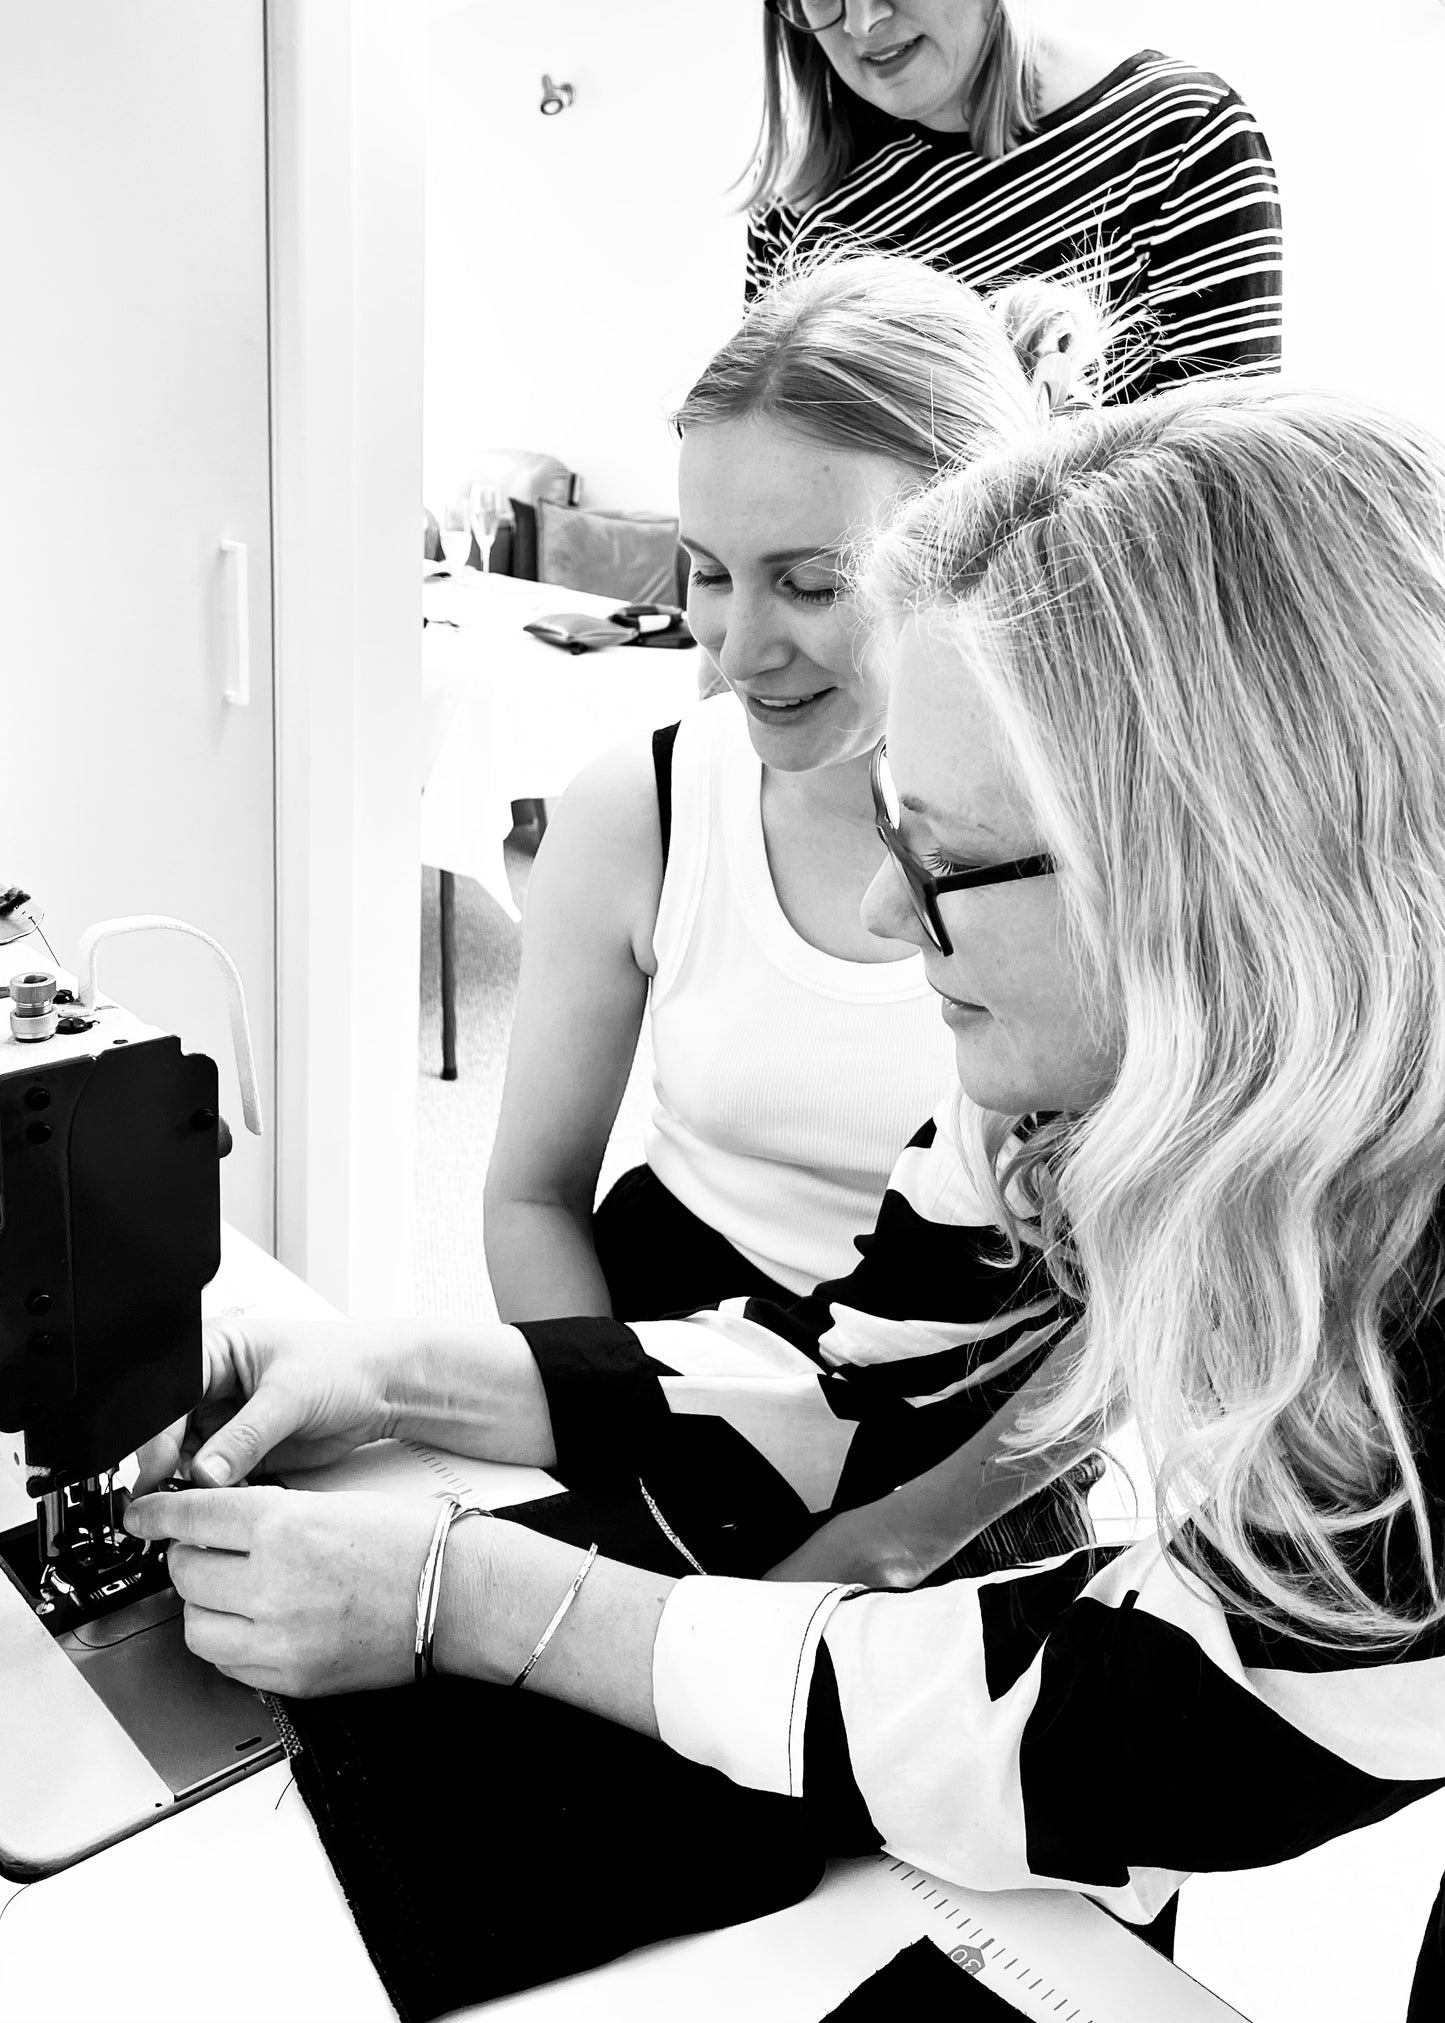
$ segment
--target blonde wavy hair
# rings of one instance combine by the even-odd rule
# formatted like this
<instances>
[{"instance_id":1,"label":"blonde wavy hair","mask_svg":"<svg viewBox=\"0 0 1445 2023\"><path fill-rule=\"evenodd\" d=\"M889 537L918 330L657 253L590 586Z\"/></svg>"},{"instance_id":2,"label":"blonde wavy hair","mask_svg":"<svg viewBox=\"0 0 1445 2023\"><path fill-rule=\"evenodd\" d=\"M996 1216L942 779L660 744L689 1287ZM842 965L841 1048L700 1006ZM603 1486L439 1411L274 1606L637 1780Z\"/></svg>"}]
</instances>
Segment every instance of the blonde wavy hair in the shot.
<instances>
[{"instance_id":1,"label":"blonde wavy hair","mask_svg":"<svg viewBox=\"0 0 1445 2023\"><path fill-rule=\"evenodd\" d=\"M748 176L742 206L751 209L779 203L795 207L823 202L884 139L900 137L900 125L849 90L832 68L815 34L797 30L769 11L763 21L764 108L755 161ZM994 0L985 39L959 107L971 142L978 154L994 160L1015 148L1036 129L1039 99L1037 44L1030 0Z\"/></svg>"},{"instance_id":2,"label":"blonde wavy hair","mask_svg":"<svg viewBox=\"0 0 1445 2023\"><path fill-rule=\"evenodd\" d=\"M1119 1059L1111 1089L1085 1113L1048 1119L1009 1166L1002 1149L1019 1119L991 1117L983 1137L1001 1228L1043 1248L1057 1279L1087 1304L1066 1348L1066 1380L1024 1436L1035 1449L1063 1445L1133 1409L1157 1476L1161 1534L1171 1555L1249 1617L1322 1644L1396 1642L1443 1618L1441 1519L1421 1485L1413 1415L1441 1380L1419 1339L1445 1283L1445 450L1419 429L1346 398L1215 385L1049 427L1029 445L942 481L909 506L868 558L864 599L886 624L909 612L956 645L992 700L1021 790L1057 863L1068 940Z\"/></svg>"}]
</instances>

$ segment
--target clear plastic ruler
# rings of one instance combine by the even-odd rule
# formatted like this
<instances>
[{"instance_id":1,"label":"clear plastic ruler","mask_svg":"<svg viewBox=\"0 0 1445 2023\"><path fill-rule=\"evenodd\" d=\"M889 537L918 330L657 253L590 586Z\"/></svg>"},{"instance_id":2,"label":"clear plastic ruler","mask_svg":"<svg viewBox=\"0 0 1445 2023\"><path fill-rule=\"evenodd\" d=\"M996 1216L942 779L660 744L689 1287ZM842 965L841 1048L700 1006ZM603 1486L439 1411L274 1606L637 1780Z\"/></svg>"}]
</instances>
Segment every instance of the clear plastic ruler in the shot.
<instances>
[{"instance_id":1,"label":"clear plastic ruler","mask_svg":"<svg viewBox=\"0 0 1445 2023\"><path fill-rule=\"evenodd\" d=\"M1149 1947L1088 1899L1064 1890L976 1892L939 1879L898 1859L882 1858L897 1885L914 1897L922 1929L957 1965L1022 2014L1043 2023L1230 2023L1241 2023L1240 2013Z\"/></svg>"}]
</instances>

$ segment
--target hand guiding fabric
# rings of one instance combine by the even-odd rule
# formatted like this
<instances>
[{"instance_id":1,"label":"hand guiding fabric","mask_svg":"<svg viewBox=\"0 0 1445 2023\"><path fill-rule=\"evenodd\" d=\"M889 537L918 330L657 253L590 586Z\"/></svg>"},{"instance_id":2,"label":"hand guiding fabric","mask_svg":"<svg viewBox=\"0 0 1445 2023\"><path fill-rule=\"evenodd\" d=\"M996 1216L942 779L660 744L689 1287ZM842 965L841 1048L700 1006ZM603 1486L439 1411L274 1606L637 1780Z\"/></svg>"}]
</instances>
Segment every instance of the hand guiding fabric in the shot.
<instances>
[{"instance_id":1,"label":"hand guiding fabric","mask_svg":"<svg viewBox=\"0 0 1445 2023\"><path fill-rule=\"evenodd\" d=\"M342 1493L308 1494L261 1486L155 1492L132 1500L123 1522L136 1537L168 1541L171 1580L185 1607L185 1637L190 1650L242 1682L265 1690L295 1694L334 1693L403 1683L411 1674L415 1591L435 1515L431 1500Z\"/></svg>"}]
</instances>

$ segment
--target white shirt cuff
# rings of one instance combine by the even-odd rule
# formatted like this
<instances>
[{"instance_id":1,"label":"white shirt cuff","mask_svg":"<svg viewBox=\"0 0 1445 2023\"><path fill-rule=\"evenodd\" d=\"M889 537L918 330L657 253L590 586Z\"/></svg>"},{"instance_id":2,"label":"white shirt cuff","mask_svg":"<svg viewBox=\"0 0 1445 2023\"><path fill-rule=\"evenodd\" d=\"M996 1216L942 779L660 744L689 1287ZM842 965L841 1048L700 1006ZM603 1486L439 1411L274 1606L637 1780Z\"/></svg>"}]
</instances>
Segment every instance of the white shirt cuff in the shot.
<instances>
[{"instance_id":1,"label":"white shirt cuff","mask_svg":"<svg viewBox=\"0 0 1445 2023\"><path fill-rule=\"evenodd\" d=\"M804 1731L814 1660L826 1623L839 1602L867 1590L855 1585L755 1581L707 1576L679 1579L663 1610L653 1652L654 1705L662 1740L684 1756L720 1770L743 1786L794 1796L802 1793Z\"/></svg>"}]
</instances>

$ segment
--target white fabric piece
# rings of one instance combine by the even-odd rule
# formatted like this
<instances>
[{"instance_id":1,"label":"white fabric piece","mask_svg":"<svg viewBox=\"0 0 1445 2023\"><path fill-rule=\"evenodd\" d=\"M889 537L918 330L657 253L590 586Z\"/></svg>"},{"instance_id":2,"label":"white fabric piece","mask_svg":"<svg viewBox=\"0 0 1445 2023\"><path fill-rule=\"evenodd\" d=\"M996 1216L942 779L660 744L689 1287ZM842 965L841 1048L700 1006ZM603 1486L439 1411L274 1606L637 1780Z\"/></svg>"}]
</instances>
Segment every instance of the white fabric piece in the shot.
<instances>
[{"instance_id":1,"label":"white fabric piece","mask_svg":"<svg viewBox=\"0 0 1445 2023\"><path fill-rule=\"evenodd\" d=\"M1060 1333L1068 1323L1057 1319L1051 1325L1028 1331L1012 1344L1006 1354L989 1360L978 1372L931 1392L906 1396L903 1401L913 1407L923 1408L943 1402L1015 1367Z\"/></svg>"},{"instance_id":2,"label":"white fabric piece","mask_svg":"<svg viewBox=\"0 0 1445 2023\"><path fill-rule=\"evenodd\" d=\"M867 1365L929 1356L970 1341L983 1342L1013 1329L1022 1321L1049 1317L1050 1325L1031 1334L1029 1340L1041 1340L1059 1326L1055 1299L1051 1296L1028 1306L1012 1309L984 1323L972 1325L956 1321L899 1320L870 1314L838 1302L831 1306L835 1324L818 1338L820 1354L830 1366Z\"/></svg>"},{"instance_id":3,"label":"white fabric piece","mask_svg":"<svg viewBox=\"0 0 1445 2023\"><path fill-rule=\"evenodd\" d=\"M650 1009L654 1065L653 1106L645 1137L647 1163L674 1195L767 1275L798 1295L850 1271L858 1261L853 1239L872 1228L898 1150L954 1083L952 1040L917 955L897 962L856 963L823 953L802 939L782 912L771 878L761 820L761 769L738 701L726 694L703 704L684 719L674 748L671 845L653 941L657 964Z\"/></svg>"},{"instance_id":4,"label":"white fabric piece","mask_svg":"<svg viewBox=\"0 0 1445 2023\"><path fill-rule=\"evenodd\" d=\"M804 1731L814 1655L828 1621L839 1603L862 1591L855 1587L820 1583L759 1583L714 1576L689 1576L677 1581L662 1612L653 1652L654 1705L662 1741L692 1760L718 1768L739 1785L798 1797L802 1789Z\"/></svg>"},{"instance_id":5,"label":"white fabric piece","mask_svg":"<svg viewBox=\"0 0 1445 2023\"><path fill-rule=\"evenodd\" d=\"M746 1378L768 1373L783 1377L817 1376L817 1365L803 1352L775 1332L745 1317L743 1301L729 1300L716 1309L705 1309L687 1317L629 1324L644 1352L684 1376L721 1376L732 1374Z\"/></svg>"},{"instance_id":6,"label":"white fabric piece","mask_svg":"<svg viewBox=\"0 0 1445 2023\"><path fill-rule=\"evenodd\" d=\"M706 1313L688 1320L636 1324L634 1331L646 1352L682 1373L659 1380L670 1410L681 1415L714 1416L729 1423L791 1484L811 1513L826 1510L834 1497L857 1423L834 1416L823 1395L816 1364L778 1336L736 1314Z\"/></svg>"}]
</instances>

